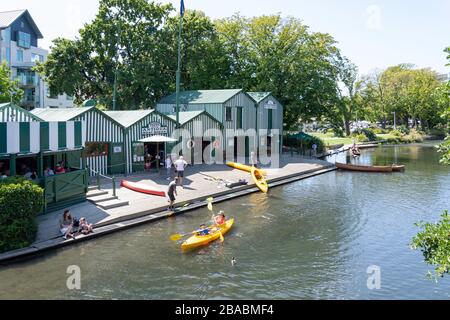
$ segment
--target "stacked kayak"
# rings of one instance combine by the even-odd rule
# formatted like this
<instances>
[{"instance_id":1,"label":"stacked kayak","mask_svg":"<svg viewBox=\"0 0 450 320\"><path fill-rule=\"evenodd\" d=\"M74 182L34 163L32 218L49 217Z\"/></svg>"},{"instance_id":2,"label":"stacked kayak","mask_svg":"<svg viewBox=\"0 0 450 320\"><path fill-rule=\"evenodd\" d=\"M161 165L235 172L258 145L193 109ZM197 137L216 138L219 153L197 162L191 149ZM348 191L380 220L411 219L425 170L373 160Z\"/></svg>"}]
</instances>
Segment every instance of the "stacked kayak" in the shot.
<instances>
[{"instance_id":1,"label":"stacked kayak","mask_svg":"<svg viewBox=\"0 0 450 320\"><path fill-rule=\"evenodd\" d=\"M262 192L267 193L269 188L269 187L266 180L265 179L266 171L252 166L243 165L238 163L228 162L227 165L236 169L248 172L251 174L252 178L256 185Z\"/></svg>"},{"instance_id":2,"label":"stacked kayak","mask_svg":"<svg viewBox=\"0 0 450 320\"><path fill-rule=\"evenodd\" d=\"M264 177L259 169L252 167L252 169L251 174L254 181L257 186L262 192L267 193L269 188L269 187Z\"/></svg>"},{"instance_id":3,"label":"stacked kayak","mask_svg":"<svg viewBox=\"0 0 450 320\"><path fill-rule=\"evenodd\" d=\"M200 235L196 234L187 239L181 246L183 251L194 249L199 247L204 246L218 239L230 230L234 223L234 218L227 220L223 225L217 226L218 230L214 231L215 226L210 226L209 228L211 233L207 235Z\"/></svg>"},{"instance_id":4,"label":"stacked kayak","mask_svg":"<svg viewBox=\"0 0 450 320\"><path fill-rule=\"evenodd\" d=\"M120 185L130 190L146 194L159 196L161 197L165 197L165 192L151 189L150 186L144 184L136 183L124 180L122 180Z\"/></svg>"}]
</instances>

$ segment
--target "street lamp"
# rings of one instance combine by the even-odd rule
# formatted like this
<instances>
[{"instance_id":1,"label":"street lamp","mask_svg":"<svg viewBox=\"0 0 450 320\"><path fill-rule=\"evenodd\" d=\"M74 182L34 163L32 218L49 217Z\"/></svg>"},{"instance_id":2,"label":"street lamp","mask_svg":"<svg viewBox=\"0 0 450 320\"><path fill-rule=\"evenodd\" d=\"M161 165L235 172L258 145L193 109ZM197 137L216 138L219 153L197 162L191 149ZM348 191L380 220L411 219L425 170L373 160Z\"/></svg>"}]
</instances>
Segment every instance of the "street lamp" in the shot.
<instances>
[{"instance_id":1,"label":"street lamp","mask_svg":"<svg viewBox=\"0 0 450 320\"><path fill-rule=\"evenodd\" d=\"M395 111L391 113L394 115L394 130L396 130L396 112Z\"/></svg>"}]
</instances>

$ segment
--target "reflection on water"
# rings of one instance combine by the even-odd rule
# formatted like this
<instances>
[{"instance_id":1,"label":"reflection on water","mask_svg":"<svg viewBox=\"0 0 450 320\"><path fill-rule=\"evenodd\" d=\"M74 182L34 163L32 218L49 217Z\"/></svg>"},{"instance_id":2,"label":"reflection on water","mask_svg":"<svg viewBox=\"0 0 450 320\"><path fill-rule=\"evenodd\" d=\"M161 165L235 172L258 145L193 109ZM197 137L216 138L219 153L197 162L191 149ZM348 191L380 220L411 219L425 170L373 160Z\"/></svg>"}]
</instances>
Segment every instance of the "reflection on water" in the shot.
<instances>
[{"instance_id":1,"label":"reflection on water","mask_svg":"<svg viewBox=\"0 0 450 320\"><path fill-rule=\"evenodd\" d=\"M444 208L450 208L450 169L438 164L438 157L434 149L402 146L365 150L360 159L350 159L343 155L331 157L330 161L385 165L396 163L407 165L405 173L378 174L368 173L334 172L272 189L268 195L257 193L216 205L214 210L222 210L237 219L235 225L222 244L217 242L199 250L185 254L181 253L179 246L168 239L171 234L193 230L210 219L210 213L205 209L190 212L184 215L126 231L68 248L22 263L0 269L0 298L135 299L380 299L448 299L450 279L446 278L437 284L424 278L428 268L419 252L410 250L408 244L417 230L414 223L420 220L436 220ZM80 265L82 273L82 291L70 291L66 289L66 270L68 265ZM381 290L368 290L366 268L372 265L381 266ZM236 256L237 264L232 267L231 258Z\"/></svg>"}]
</instances>

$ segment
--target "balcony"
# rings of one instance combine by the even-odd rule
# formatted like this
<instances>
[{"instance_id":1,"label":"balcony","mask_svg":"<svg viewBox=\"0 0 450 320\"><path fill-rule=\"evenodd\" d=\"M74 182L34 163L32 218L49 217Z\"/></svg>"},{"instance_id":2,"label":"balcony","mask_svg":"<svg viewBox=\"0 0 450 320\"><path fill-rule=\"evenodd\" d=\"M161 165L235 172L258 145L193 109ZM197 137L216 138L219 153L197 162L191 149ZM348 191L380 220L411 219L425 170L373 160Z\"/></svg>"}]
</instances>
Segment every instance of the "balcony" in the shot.
<instances>
[{"instance_id":1,"label":"balcony","mask_svg":"<svg viewBox=\"0 0 450 320\"><path fill-rule=\"evenodd\" d=\"M38 77L29 75L18 75L15 79L19 81L19 85L21 86L30 87L34 87L38 85Z\"/></svg>"}]
</instances>

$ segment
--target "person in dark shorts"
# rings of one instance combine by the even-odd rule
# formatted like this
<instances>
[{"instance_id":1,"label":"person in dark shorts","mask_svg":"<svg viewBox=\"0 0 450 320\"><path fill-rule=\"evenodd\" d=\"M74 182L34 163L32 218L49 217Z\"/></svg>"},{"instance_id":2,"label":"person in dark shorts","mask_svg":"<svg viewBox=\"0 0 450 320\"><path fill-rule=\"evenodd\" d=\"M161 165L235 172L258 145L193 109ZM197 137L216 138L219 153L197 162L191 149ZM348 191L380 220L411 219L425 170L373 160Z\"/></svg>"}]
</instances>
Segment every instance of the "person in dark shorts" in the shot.
<instances>
[{"instance_id":1,"label":"person in dark shorts","mask_svg":"<svg viewBox=\"0 0 450 320\"><path fill-rule=\"evenodd\" d=\"M178 177L174 177L176 178L171 182L170 183L168 187L167 195L169 203L168 211L173 211L174 209L175 196L177 196L177 193L176 189L178 182Z\"/></svg>"}]
</instances>

